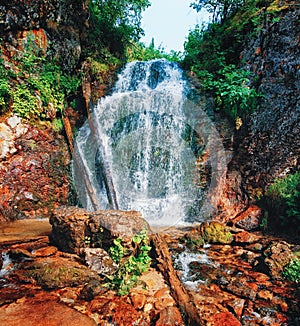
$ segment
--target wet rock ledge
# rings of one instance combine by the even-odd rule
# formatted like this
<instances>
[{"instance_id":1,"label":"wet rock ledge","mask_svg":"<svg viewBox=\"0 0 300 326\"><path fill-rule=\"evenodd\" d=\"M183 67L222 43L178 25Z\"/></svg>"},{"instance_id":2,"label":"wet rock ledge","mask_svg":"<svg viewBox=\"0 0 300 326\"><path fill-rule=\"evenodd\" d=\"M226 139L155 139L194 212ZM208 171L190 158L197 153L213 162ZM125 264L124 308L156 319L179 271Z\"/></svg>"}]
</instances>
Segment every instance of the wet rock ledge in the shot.
<instances>
[{"instance_id":1,"label":"wet rock ledge","mask_svg":"<svg viewBox=\"0 0 300 326\"><path fill-rule=\"evenodd\" d=\"M30 237L18 239L17 234L22 236L24 224L20 224L21 230L12 227L15 236L4 242L0 235L1 260L0 299L0 322L7 326L20 325L119 325L194 325L184 309L190 307L199 318L197 325L287 325L298 326L300 321L299 300L299 288L297 283L285 281L282 277L282 272L288 261L300 253L299 245L287 243L281 239L263 235L259 232L250 232L235 226L229 227L218 222L208 222L193 228L171 228L152 235L147 223L138 212L106 211L88 212L82 208L65 206L53 210L51 218L52 230L48 227L49 234L45 234L45 224L40 233L35 229ZM121 238L123 245L128 253L137 249L131 237L146 228L153 240L151 254L152 262L149 270L140 276L137 285L133 287L127 295L119 296L116 290L106 287L107 276L112 276L116 271L116 266L106 251L114 239ZM183 288L189 301L183 304L175 294L177 290L173 287L175 277ZM162 267L170 256L173 267L172 281ZM165 247L162 256L155 240L158 236Z\"/></svg>"}]
</instances>

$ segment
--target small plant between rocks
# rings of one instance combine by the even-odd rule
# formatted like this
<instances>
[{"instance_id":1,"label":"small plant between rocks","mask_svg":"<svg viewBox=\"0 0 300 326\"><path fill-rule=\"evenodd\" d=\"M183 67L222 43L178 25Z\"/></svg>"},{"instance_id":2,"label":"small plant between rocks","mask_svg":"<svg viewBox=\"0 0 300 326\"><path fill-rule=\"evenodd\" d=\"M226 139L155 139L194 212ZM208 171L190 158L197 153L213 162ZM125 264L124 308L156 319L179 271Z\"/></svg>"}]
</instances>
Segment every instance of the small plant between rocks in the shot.
<instances>
[{"instance_id":1,"label":"small plant between rocks","mask_svg":"<svg viewBox=\"0 0 300 326\"><path fill-rule=\"evenodd\" d=\"M294 283L299 283L300 281L300 260L297 258L293 259L292 259L289 264L285 267L283 272L283 276L286 280L296 282Z\"/></svg>"},{"instance_id":2,"label":"small plant between rocks","mask_svg":"<svg viewBox=\"0 0 300 326\"><path fill-rule=\"evenodd\" d=\"M143 230L138 234L133 237L132 241L135 245L136 250L131 255L126 257L126 250L122 244L122 240L120 237L114 240L114 245L109 249L109 253L114 262L118 264L118 269L116 273L112 276L107 276L107 281L106 286L110 288L118 290L118 295L121 296L125 295L129 293L130 289L136 285L138 281L138 277L149 269L151 263L151 259L149 255L151 248L148 244L149 240L147 230Z\"/></svg>"}]
</instances>

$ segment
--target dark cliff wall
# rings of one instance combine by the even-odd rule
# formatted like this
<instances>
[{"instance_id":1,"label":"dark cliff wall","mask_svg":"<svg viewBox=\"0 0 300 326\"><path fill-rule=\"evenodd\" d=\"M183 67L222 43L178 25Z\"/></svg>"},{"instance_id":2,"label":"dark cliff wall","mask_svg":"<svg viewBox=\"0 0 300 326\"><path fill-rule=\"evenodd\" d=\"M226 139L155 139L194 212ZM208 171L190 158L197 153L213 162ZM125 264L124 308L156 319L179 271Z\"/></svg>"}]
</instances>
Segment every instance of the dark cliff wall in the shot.
<instances>
[{"instance_id":1,"label":"dark cliff wall","mask_svg":"<svg viewBox=\"0 0 300 326\"><path fill-rule=\"evenodd\" d=\"M237 136L238 146L234 163L239 166L242 175L243 183L250 196L254 198L276 178L284 176L288 173L292 173L299 169L300 145L300 29L299 21L300 17L300 9L298 5L290 5L283 10L279 22L267 17L263 28L256 37L252 38L246 46L241 56L242 61L246 62L246 66L255 73L257 88L264 96L257 112L252 115L247 124Z\"/></svg>"},{"instance_id":2,"label":"dark cliff wall","mask_svg":"<svg viewBox=\"0 0 300 326\"><path fill-rule=\"evenodd\" d=\"M87 4L89 0L79 0L75 1L69 0L52 0L48 1L42 0L25 1L19 0L5 1L7 0L0 0L0 36L6 47L8 52L12 52L14 48L20 47L20 40L24 39L30 31L34 33L35 37L39 40L39 45L47 50L48 54L52 55L61 60L61 63L65 70L71 72L78 64L81 52L81 41L84 40L87 26L88 12Z\"/></svg>"}]
</instances>

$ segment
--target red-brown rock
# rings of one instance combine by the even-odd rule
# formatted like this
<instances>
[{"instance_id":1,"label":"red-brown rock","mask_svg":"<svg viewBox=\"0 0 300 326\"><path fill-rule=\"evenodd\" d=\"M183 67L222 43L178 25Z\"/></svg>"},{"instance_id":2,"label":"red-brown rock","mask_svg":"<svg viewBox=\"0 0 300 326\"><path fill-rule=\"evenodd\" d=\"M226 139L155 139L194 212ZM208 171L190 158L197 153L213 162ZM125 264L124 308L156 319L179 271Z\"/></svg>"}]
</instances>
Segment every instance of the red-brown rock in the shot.
<instances>
[{"instance_id":1,"label":"red-brown rock","mask_svg":"<svg viewBox=\"0 0 300 326\"><path fill-rule=\"evenodd\" d=\"M178 309L179 308L177 308L173 306L169 306L171 307L167 307L160 312L159 318L156 323L155 325L158 326L183 326L184 324L180 313Z\"/></svg>"},{"instance_id":2,"label":"red-brown rock","mask_svg":"<svg viewBox=\"0 0 300 326\"><path fill-rule=\"evenodd\" d=\"M242 324L229 312L221 312L212 316L210 323L211 326L239 326Z\"/></svg>"},{"instance_id":3,"label":"red-brown rock","mask_svg":"<svg viewBox=\"0 0 300 326\"><path fill-rule=\"evenodd\" d=\"M96 324L94 320L87 316L63 304L56 302L53 297L49 297L45 296L40 298L21 299L14 303L0 307L0 317L1 325L10 326L43 326L65 326L69 325L76 326L95 326Z\"/></svg>"},{"instance_id":4,"label":"red-brown rock","mask_svg":"<svg viewBox=\"0 0 300 326\"><path fill-rule=\"evenodd\" d=\"M90 311L97 314L101 320L100 325L104 325L109 322L114 325L134 325L145 326L150 325L146 318L141 311L137 311L130 303L125 302L124 298L117 297L109 298L104 298L100 297L102 298L97 298L92 301L89 307Z\"/></svg>"},{"instance_id":5,"label":"red-brown rock","mask_svg":"<svg viewBox=\"0 0 300 326\"><path fill-rule=\"evenodd\" d=\"M253 243L257 241L258 241L258 237L254 234L246 231L242 231L234 235L234 238L235 242L240 243Z\"/></svg>"},{"instance_id":6,"label":"red-brown rock","mask_svg":"<svg viewBox=\"0 0 300 326\"><path fill-rule=\"evenodd\" d=\"M259 228L260 222L261 210L262 209L255 205L252 205L248 207L248 209L237 216L232 220L233 224L238 227L245 229L246 231L250 231Z\"/></svg>"},{"instance_id":7,"label":"red-brown rock","mask_svg":"<svg viewBox=\"0 0 300 326\"><path fill-rule=\"evenodd\" d=\"M131 292L130 297L131 301L135 309L139 310L143 309L144 305L145 305L146 301L147 298L145 294L141 293L134 293L136 292L132 293Z\"/></svg>"}]
</instances>

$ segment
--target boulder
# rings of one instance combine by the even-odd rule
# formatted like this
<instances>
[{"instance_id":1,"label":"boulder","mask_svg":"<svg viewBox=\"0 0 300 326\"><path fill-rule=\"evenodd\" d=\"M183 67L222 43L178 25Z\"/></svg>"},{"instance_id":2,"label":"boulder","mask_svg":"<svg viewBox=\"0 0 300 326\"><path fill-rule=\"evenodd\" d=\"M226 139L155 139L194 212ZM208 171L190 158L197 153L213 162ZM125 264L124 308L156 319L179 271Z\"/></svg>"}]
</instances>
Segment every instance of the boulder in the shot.
<instances>
[{"instance_id":1,"label":"boulder","mask_svg":"<svg viewBox=\"0 0 300 326\"><path fill-rule=\"evenodd\" d=\"M63 206L52 211L49 222L52 226L52 232L50 236L50 241L55 245L62 251L71 253L80 254L80 250L81 248L89 245L89 239L86 234L87 234L86 226L85 222L90 218L90 213L85 210L86 209L75 207Z\"/></svg>"},{"instance_id":2,"label":"boulder","mask_svg":"<svg viewBox=\"0 0 300 326\"><path fill-rule=\"evenodd\" d=\"M108 211L98 211L92 214L90 218L87 222L88 231L91 235L91 239L92 243L105 248L109 247L113 244L113 240L118 238L122 238L122 244L128 251L129 254L133 249L132 244L132 240L133 236L138 234L145 229L149 232L150 231L150 227L147 221L143 219L141 213L136 211L129 211L112 210Z\"/></svg>"},{"instance_id":3,"label":"boulder","mask_svg":"<svg viewBox=\"0 0 300 326\"><path fill-rule=\"evenodd\" d=\"M245 211L240 214L237 215L232 221L232 222L235 226L243 229L247 231L251 231L259 228L260 224L261 210L258 206L254 205L250 205Z\"/></svg>"},{"instance_id":4,"label":"boulder","mask_svg":"<svg viewBox=\"0 0 300 326\"><path fill-rule=\"evenodd\" d=\"M275 242L274 240L263 253L261 257L254 263L258 270L266 271L273 279L281 279L284 268L294 258L294 254L290 248L290 246L287 242L283 241Z\"/></svg>"},{"instance_id":5,"label":"boulder","mask_svg":"<svg viewBox=\"0 0 300 326\"><path fill-rule=\"evenodd\" d=\"M122 246L126 248L128 254L134 250L132 240L133 236L138 234L145 229L150 231L149 224L142 218L141 213L134 211L106 210L93 212L89 212L82 208L66 206L53 210L50 220L52 227L52 232L50 236L51 241L61 250L71 253L81 254L83 248L89 247L92 248L102 248L106 249L113 244L114 239L122 238Z\"/></svg>"},{"instance_id":6,"label":"boulder","mask_svg":"<svg viewBox=\"0 0 300 326\"><path fill-rule=\"evenodd\" d=\"M26 261L18 265L18 269L14 273L14 277L18 278L20 282L33 283L38 285L45 289L54 289L66 287L72 287L85 284L92 279L97 279L98 275L82 264L79 263L66 258L58 257L39 259L32 261Z\"/></svg>"},{"instance_id":7,"label":"boulder","mask_svg":"<svg viewBox=\"0 0 300 326\"><path fill-rule=\"evenodd\" d=\"M232 242L233 238L233 237L229 230L225 225L221 223L216 221L211 221L213 222L208 222L202 223L199 227L199 232L201 236L206 243L215 243L228 244Z\"/></svg>"}]
</instances>

